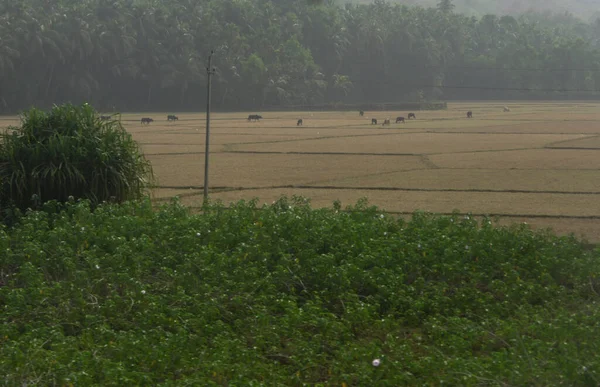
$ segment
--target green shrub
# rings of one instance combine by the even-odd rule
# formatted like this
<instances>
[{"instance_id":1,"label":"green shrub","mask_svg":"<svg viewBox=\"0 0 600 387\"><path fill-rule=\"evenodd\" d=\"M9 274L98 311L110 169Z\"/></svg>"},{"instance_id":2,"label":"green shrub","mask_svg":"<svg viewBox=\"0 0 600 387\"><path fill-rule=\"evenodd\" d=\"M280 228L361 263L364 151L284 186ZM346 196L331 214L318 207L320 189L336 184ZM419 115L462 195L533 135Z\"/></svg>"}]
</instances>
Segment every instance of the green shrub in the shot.
<instances>
[{"instance_id":1,"label":"green shrub","mask_svg":"<svg viewBox=\"0 0 600 387\"><path fill-rule=\"evenodd\" d=\"M52 200L64 202L70 197L88 199L95 205L100 202L109 200L120 202L141 197L152 178L152 172L150 164L139 151L137 144L121 125L119 121L101 121L96 111L87 104L80 106L66 104L52 108L48 113L34 108L21 114L21 127L9 127L0 137L0 205L5 208L10 205L23 209Z\"/></svg>"},{"instance_id":2,"label":"green shrub","mask_svg":"<svg viewBox=\"0 0 600 387\"><path fill-rule=\"evenodd\" d=\"M202 215L190 215L185 208L173 203L154 212L150 200L140 203L102 204L92 212L88 203L44 204L41 211L30 211L14 228L0 228L0 372L5 386L50 385L326 386L548 386L552 385L597 386L600 378L599 252L584 250L577 239L536 232L524 226L506 228L464 217L415 214L409 222L382 215L378 209L361 203L353 207L314 210L300 200L281 200L271 206L257 207L254 202L241 202L228 208L209 204Z\"/></svg>"}]
</instances>

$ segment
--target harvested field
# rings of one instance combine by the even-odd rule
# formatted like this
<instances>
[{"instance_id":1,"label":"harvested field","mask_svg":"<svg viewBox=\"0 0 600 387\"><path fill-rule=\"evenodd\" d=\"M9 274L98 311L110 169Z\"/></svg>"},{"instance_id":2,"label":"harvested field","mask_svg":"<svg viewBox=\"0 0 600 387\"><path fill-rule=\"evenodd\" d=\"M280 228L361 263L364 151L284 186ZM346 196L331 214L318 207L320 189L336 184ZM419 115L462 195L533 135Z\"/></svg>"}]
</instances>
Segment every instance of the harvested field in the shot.
<instances>
[{"instance_id":1,"label":"harvested field","mask_svg":"<svg viewBox=\"0 0 600 387\"><path fill-rule=\"evenodd\" d=\"M397 116L408 117L408 111L366 111L363 118L357 112L261 112L213 113L211 127L210 190L212 198L226 202L257 197L263 202L271 202L283 194L308 196L315 206L331 206L334 199L350 205L363 196L383 209L400 215L420 210L448 213L457 210L463 213L500 215L500 223L526 222L538 228L553 227L561 234L575 233L593 242L600 242L600 104L585 102L531 102L495 101L450 103L445 111L415 111L417 118L400 125L393 122ZM139 143L153 165L158 181L153 198L159 204L178 194L184 203L194 206L201 205L204 171L205 114L164 112L124 114L119 118ZM0 127L18 124L17 117L0 117ZM248 122L248 114L260 114L265 118L257 122ZM140 125L140 117L152 117L156 121L148 125ZM176 114L180 120L167 123L166 114ZM389 127L380 125L386 117L393 121ZM304 126L296 126L297 118L303 118ZM371 118L378 118L379 125L370 125ZM467 110L473 111L473 119L466 119ZM503 112L503 106L509 107L511 112Z\"/></svg>"},{"instance_id":2,"label":"harvested field","mask_svg":"<svg viewBox=\"0 0 600 387\"><path fill-rule=\"evenodd\" d=\"M417 169L424 169L428 167L419 156L382 156L326 155L232 154L216 153L210 157L211 175L210 180L211 186L216 187L242 188L247 187L270 187L276 185L309 184L313 182L348 177L354 174L368 174L373 175L395 171ZM169 187L194 186L202 186L204 169L204 155L187 155L154 155L148 156L152 163L160 185Z\"/></svg>"},{"instance_id":3,"label":"harvested field","mask_svg":"<svg viewBox=\"0 0 600 387\"><path fill-rule=\"evenodd\" d=\"M596 121L590 121L576 120L574 121L562 121L554 122L532 121L528 122L516 121L508 124L504 123L499 125L494 125L489 122L480 122L479 126L463 127L450 127L439 130L436 132L471 133L491 133L520 134L553 134L582 135L589 136L600 132L600 122Z\"/></svg>"},{"instance_id":4,"label":"harvested field","mask_svg":"<svg viewBox=\"0 0 600 387\"><path fill-rule=\"evenodd\" d=\"M554 143L548 145L549 148L566 149L581 149L579 148L588 149L596 149L600 150L600 136L589 136L580 139L570 140L563 141Z\"/></svg>"},{"instance_id":5,"label":"harvested field","mask_svg":"<svg viewBox=\"0 0 600 387\"><path fill-rule=\"evenodd\" d=\"M600 170L538 170L534 169L524 170L500 169L429 169L423 170L405 171L372 175L360 175L326 182L329 186L358 188L371 187L379 187L389 189L427 190L467 190L524 192L522 191L541 192L565 192L600 193Z\"/></svg>"},{"instance_id":6,"label":"harvested field","mask_svg":"<svg viewBox=\"0 0 600 387\"><path fill-rule=\"evenodd\" d=\"M578 135L571 136L567 135L542 135L484 134L415 133L402 134L391 133L382 135L364 137L332 138L316 140L308 139L303 141L281 142L267 144L236 145L232 150L287 152L300 152L306 149L310 149L314 152L330 152L334 149L339 152L363 153L430 154L513 149L526 149L539 148L549 143L577 139L583 137Z\"/></svg>"},{"instance_id":7,"label":"harvested field","mask_svg":"<svg viewBox=\"0 0 600 387\"><path fill-rule=\"evenodd\" d=\"M516 169L539 170L595 170L600 169L600 154L595 150L549 149L529 149L525 151L516 151L510 150L506 151L476 152L457 154L438 154L430 157L431 161L440 168L481 169Z\"/></svg>"}]
</instances>

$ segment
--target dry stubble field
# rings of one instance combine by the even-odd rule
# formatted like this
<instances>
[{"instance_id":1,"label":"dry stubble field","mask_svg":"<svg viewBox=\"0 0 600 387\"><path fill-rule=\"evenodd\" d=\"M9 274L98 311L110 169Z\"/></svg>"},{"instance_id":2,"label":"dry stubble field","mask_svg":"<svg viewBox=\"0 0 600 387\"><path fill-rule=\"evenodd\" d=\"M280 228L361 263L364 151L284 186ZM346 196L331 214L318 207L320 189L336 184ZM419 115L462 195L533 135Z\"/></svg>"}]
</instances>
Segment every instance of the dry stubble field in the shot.
<instances>
[{"instance_id":1,"label":"dry stubble field","mask_svg":"<svg viewBox=\"0 0 600 387\"><path fill-rule=\"evenodd\" d=\"M404 215L417 210L445 213L455 210L476 215L499 215L502 223L527 222L536 227L551 227L560 234L573 233L595 243L600 241L600 103L541 102L450 103L446 111L416 111L417 120L394 124L395 117L409 112L367 112L360 118L357 112L258 112L265 117L261 122L247 122L248 113L214 113L211 128L210 186L212 199L220 199L227 203L241 199L259 198L261 202L271 202L282 195L301 195L310 198L313 206L331 206L334 200L353 205L361 196L389 212ZM122 114L122 123L131 132L153 164L159 186L153 194L157 203L178 194L186 205L200 206L202 199L205 129L204 114L180 113L178 122L167 122L166 113ZM390 117L392 124L386 127L370 125L372 117L382 120ZM141 116L153 117L155 122L149 125L140 125ZM473 110L474 119L466 119L466 110ZM4 126L17 121L6 118L0 122ZM302 117L305 125L297 128L296 119ZM509 106L512 112L504 113L502 106Z\"/></svg>"}]
</instances>

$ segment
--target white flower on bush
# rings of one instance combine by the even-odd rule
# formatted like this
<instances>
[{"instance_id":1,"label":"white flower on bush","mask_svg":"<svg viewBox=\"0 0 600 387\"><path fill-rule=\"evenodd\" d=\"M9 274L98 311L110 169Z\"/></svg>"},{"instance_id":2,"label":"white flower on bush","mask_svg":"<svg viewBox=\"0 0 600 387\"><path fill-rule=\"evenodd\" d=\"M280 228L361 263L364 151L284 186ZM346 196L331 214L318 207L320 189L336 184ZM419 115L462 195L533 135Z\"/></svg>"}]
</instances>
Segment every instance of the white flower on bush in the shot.
<instances>
[{"instance_id":1,"label":"white flower on bush","mask_svg":"<svg viewBox=\"0 0 600 387\"><path fill-rule=\"evenodd\" d=\"M146 292L147 291L143 290L142 289L141 294L146 294Z\"/></svg>"},{"instance_id":2,"label":"white flower on bush","mask_svg":"<svg viewBox=\"0 0 600 387\"><path fill-rule=\"evenodd\" d=\"M372 364L374 367L378 367L381 363L381 360L377 358L378 359L374 359L372 362Z\"/></svg>"}]
</instances>

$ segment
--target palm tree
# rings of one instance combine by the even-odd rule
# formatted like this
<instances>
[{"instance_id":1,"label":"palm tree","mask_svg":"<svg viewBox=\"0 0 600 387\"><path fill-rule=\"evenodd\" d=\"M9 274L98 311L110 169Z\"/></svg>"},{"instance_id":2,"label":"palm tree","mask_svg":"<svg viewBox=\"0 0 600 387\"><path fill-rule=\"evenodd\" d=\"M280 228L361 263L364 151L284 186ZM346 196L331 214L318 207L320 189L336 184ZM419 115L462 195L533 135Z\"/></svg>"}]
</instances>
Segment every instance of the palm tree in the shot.
<instances>
[{"instance_id":1,"label":"palm tree","mask_svg":"<svg viewBox=\"0 0 600 387\"><path fill-rule=\"evenodd\" d=\"M437 6L440 11L444 13L450 13L454 10L455 6L452 1L453 0L440 0Z\"/></svg>"}]
</instances>

